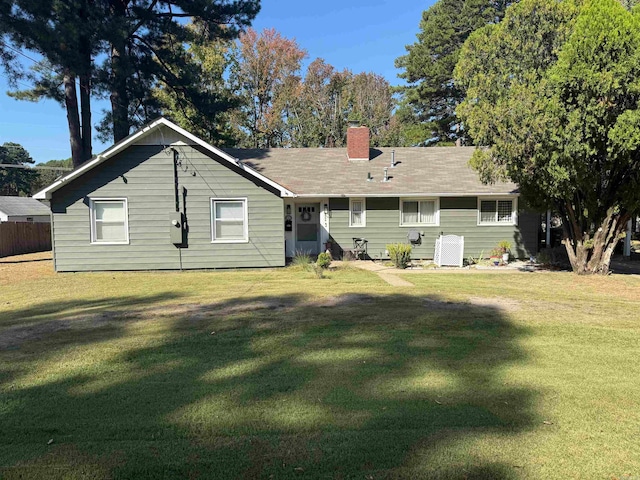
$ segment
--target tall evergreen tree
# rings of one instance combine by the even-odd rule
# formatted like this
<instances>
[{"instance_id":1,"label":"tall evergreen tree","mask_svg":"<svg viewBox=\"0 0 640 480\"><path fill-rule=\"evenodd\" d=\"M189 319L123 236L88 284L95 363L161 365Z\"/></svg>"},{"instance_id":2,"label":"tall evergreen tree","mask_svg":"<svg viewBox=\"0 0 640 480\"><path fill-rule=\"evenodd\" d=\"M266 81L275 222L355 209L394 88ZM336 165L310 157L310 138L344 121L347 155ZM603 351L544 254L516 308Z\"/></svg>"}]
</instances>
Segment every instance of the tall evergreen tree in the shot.
<instances>
[{"instance_id":1,"label":"tall evergreen tree","mask_svg":"<svg viewBox=\"0 0 640 480\"><path fill-rule=\"evenodd\" d=\"M416 43L406 47L407 54L396 59L396 67L404 70L399 76L408 82L408 86L400 88L400 92L405 98L405 123L410 125L412 137L423 138L417 144L425 144L431 139L438 141L452 141L464 136L464 132L455 113L455 109L464 96L463 90L453 80L453 73L462 45L473 31L485 25L499 22L508 6L516 2L507 0L438 0L433 6L423 12Z\"/></svg>"},{"instance_id":2,"label":"tall evergreen tree","mask_svg":"<svg viewBox=\"0 0 640 480\"><path fill-rule=\"evenodd\" d=\"M20 195L27 196L31 194L31 184L38 177L36 172L26 168L20 168L4 167L0 166L0 195L9 196L16 196ZM35 163L27 151L19 144L8 142L0 146L0 164L4 164L28 167Z\"/></svg>"},{"instance_id":3,"label":"tall evergreen tree","mask_svg":"<svg viewBox=\"0 0 640 480\"><path fill-rule=\"evenodd\" d=\"M9 74L10 86L17 87L17 81L24 79L31 81L34 86L31 90L14 93L16 98L36 101L43 97L59 101L66 109L72 156L75 164L79 164L91 157L91 111L90 104L91 80L93 73L93 58L99 51L99 40L103 33L102 24L105 13L103 2L93 2L89 0L5 0L0 6L0 59ZM31 58L31 51L43 57L28 73L21 68L23 57ZM28 51L30 55L25 55L22 50Z\"/></svg>"},{"instance_id":4,"label":"tall evergreen tree","mask_svg":"<svg viewBox=\"0 0 640 480\"><path fill-rule=\"evenodd\" d=\"M217 38L210 41L197 34L195 39L187 48L187 61L194 71L198 73L198 78L188 87L192 90L188 94L184 90L173 88L161 81L153 90L153 99L157 104L162 114L169 117L179 125L213 145L232 146L237 143L236 133L231 124L231 110L240 107L240 100L233 90L227 78L232 64L235 60L233 44L231 40ZM204 28L203 24L193 23L188 27L196 32Z\"/></svg>"},{"instance_id":5,"label":"tall evergreen tree","mask_svg":"<svg viewBox=\"0 0 640 480\"><path fill-rule=\"evenodd\" d=\"M196 103L200 92L195 88L199 75L197 64L190 61L186 46L197 35L185 25L183 18L194 18L205 27L196 33L210 41L215 38L234 38L259 12L259 0L98 0L1 0L0 5L0 59L15 83L25 77L34 81L34 88L18 95L22 98L38 99L45 96L63 101L67 112L74 165L78 165L91 156L91 95L108 95L111 105L105 126L110 127L113 140L118 141L127 136L132 126L147 121L159 111L151 95L152 87L158 82L180 93L181 97ZM30 74L15 68L17 58L23 51L34 52L44 59Z\"/></svg>"}]
</instances>

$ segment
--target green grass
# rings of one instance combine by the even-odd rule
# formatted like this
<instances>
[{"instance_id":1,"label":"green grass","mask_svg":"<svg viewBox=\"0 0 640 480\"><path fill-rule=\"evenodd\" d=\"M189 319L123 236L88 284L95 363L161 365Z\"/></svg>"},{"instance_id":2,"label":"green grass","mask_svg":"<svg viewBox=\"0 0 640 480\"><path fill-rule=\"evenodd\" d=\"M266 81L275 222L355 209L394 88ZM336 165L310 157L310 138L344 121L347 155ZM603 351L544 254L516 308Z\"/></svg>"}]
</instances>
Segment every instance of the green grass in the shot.
<instances>
[{"instance_id":1,"label":"green grass","mask_svg":"<svg viewBox=\"0 0 640 480\"><path fill-rule=\"evenodd\" d=\"M416 288L392 288L373 274L350 268L329 271L322 281L303 269L213 272L54 274L22 263L0 280L0 478L216 478L494 478L640 478L640 320L640 279L633 277L582 278L568 273L406 275Z\"/></svg>"}]
</instances>

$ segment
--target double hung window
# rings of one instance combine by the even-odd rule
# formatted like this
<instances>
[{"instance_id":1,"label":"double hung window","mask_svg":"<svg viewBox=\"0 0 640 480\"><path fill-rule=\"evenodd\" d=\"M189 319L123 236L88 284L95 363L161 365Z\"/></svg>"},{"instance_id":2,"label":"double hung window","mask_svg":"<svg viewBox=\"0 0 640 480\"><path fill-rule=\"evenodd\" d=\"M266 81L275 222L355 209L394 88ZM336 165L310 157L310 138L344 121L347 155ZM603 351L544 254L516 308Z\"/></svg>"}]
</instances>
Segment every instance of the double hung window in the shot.
<instances>
[{"instance_id":1,"label":"double hung window","mask_svg":"<svg viewBox=\"0 0 640 480\"><path fill-rule=\"evenodd\" d=\"M90 199L91 225L91 243L114 244L124 244L129 243L127 198L105 198L103 199Z\"/></svg>"},{"instance_id":2,"label":"double hung window","mask_svg":"<svg viewBox=\"0 0 640 480\"><path fill-rule=\"evenodd\" d=\"M248 242L247 202L246 199L223 199L211 198L212 234L212 242L233 243Z\"/></svg>"}]
</instances>

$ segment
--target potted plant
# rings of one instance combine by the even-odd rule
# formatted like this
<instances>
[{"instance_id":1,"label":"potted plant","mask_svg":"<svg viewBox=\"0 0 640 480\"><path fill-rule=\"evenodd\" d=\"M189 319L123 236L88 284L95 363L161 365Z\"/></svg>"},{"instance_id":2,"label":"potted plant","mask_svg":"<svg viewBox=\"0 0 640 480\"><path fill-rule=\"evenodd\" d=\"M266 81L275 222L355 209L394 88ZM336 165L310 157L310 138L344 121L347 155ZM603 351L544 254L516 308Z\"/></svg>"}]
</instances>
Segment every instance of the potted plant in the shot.
<instances>
[{"instance_id":1,"label":"potted plant","mask_svg":"<svg viewBox=\"0 0 640 480\"><path fill-rule=\"evenodd\" d=\"M498 266L499 265L502 258L502 250L497 247L493 249L492 249L490 253L490 261L494 266Z\"/></svg>"},{"instance_id":2,"label":"potted plant","mask_svg":"<svg viewBox=\"0 0 640 480\"><path fill-rule=\"evenodd\" d=\"M500 254L502 258L502 260L505 264L508 263L510 254L510 249L512 245L508 240L503 240L498 243L498 247L497 248L500 252Z\"/></svg>"}]
</instances>

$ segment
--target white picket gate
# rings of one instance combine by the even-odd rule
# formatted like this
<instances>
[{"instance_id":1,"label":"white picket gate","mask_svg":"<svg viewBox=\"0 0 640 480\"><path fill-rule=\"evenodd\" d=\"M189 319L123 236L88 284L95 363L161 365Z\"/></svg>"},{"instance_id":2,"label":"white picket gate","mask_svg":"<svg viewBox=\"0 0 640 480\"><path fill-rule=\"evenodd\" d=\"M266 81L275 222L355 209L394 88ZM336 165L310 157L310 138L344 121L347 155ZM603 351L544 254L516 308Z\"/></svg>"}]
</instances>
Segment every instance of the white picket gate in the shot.
<instances>
[{"instance_id":1,"label":"white picket gate","mask_svg":"<svg viewBox=\"0 0 640 480\"><path fill-rule=\"evenodd\" d=\"M464 236L448 235L441 235L436 241L434 255L434 262L439 266L456 266L463 267Z\"/></svg>"}]
</instances>

